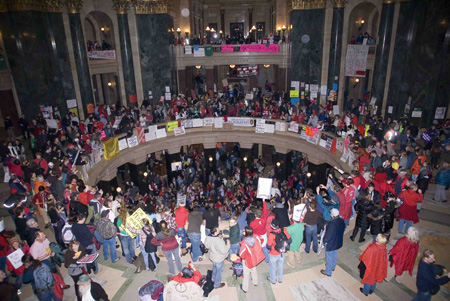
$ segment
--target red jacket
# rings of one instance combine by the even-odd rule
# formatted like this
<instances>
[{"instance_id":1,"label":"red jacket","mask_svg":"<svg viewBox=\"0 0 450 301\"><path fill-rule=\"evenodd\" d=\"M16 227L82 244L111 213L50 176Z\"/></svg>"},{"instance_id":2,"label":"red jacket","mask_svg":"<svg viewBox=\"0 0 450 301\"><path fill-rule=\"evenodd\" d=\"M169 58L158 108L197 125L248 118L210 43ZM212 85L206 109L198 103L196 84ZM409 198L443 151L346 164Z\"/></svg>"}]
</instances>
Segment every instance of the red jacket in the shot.
<instances>
[{"instance_id":1,"label":"red jacket","mask_svg":"<svg viewBox=\"0 0 450 301\"><path fill-rule=\"evenodd\" d=\"M174 276L169 280L171 281L175 281L179 283L194 282L198 284L201 279L202 275L201 274L198 270L195 270L193 276L190 278L186 278L181 275L181 273Z\"/></svg>"},{"instance_id":2,"label":"red jacket","mask_svg":"<svg viewBox=\"0 0 450 301\"><path fill-rule=\"evenodd\" d=\"M350 219L352 212L352 201L355 197L356 191L356 187L353 185L350 186L345 188L343 192L343 193L345 197L344 201L341 200L339 211L340 215L344 220L349 219Z\"/></svg>"},{"instance_id":3,"label":"red jacket","mask_svg":"<svg viewBox=\"0 0 450 301\"><path fill-rule=\"evenodd\" d=\"M360 261L364 262L366 269L363 279L362 278L361 283L367 283L371 285L375 284L377 282L382 282L387 276L387 264L388 266L387 258L387 254L386 245L380 245L377 243L371 243L366 249L360 256Z\"/></svg>"},{"instance_id":4,"label":"red jacket","mask_svg":"<svg viewBox=\"0 0 450 301\"><path fill-rule=\"evenodd\" d=\"M256 235L262 235L266 234L266 225L268 214L268 212L267 205L265 201L263 201L263 212L262 217L258 219L259 218L254 219L250 224L250 226L253 230L253 233Z\"/></svg>"},{"instance_id":5,"label":"red jacket","mask_svg":"<svg viewBox=\"0 0 450 301\"><path fill-rule=\"evenodd\" d=\"M253 241L250 237L250 243L248 237L240 242L241 247L239 252L239 256L240 256L242 260L244 260L246 266L250 269L256 266L265 259L265 255L263 251L260 243L258 239L254 236L253 235L254 241L253 245L252 242Z\"/></svg>"},{"instance_id":6,"label":"red jacket","mask_svg":"<svg viewBox=\"0 0 450 301\"><path fill-rule=\"evenodd\" d=\"M175 221L178 228L184 228L187 220L188 220L188 216L189 214L188 210L184 207L179 207L175 212Z\"/></svg>"},{"instance_id":7,"label":"red jacket","mask_svg":"<svg viewBox=\"0 0 450 301\"><path fill-rule=\"evenodd\" d=\"M269 252L269 253L276 256L281 254L279 252L275 250L275 238L276 238L275 234L274 233L279 233L281 232L281 229L276 229L278 230L273 230L269 233L268 234L268 240L267 245L272 247L271 248ZM287 228L283 228L284 233L289 241L290 237L291 239L290 235L286 229Z\"/></svg>"},{"instance_id":8,"label":"red jacket","mask_svg":"<svg viewBox=\"0 0 450 301\"><path fill-rule=\"evenodd\" d=\"M418 253L419 247L419 243L410 242L408 238L405 236L398 240L394 246L389 252L393 259L390 265L391 267L395 264L395 274L399 276L405 271L408 271L411 276L413 271L415 261Z\"/></svg>"},{"instance_id":9,"label":"red jacket","mask_svg":"<svg viewBox=\"0 0 450 301\"><path fill-rule=\"evenodd\" d=\"M8 258L6 258L7 267L10 272L15 271L16 274L19 275L23 275L25 267L26 266L22 265L18 268L16 270ZM29 254L29 250L30 250L29 246L25 244L21 249L24 254ZM8 255L14 252L13 251L12 248L9 248L7 255Z\"/></svg>"}]
</instances>

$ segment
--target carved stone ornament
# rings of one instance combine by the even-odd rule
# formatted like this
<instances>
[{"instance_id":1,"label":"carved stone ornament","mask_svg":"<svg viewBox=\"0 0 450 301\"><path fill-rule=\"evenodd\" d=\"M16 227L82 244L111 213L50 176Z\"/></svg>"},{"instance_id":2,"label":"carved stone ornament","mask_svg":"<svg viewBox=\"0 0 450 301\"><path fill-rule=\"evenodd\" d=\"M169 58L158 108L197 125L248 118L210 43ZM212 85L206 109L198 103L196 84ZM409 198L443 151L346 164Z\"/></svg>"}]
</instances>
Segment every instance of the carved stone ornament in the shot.
<instances>
[{"instance_id":1,"label":"carved stone ornament","mask_svg":"<svg viewBox=\"0 0 450 301\"><path fill-rule=\"evenodd\" d=\"M293 0L289 3L291 3L291 9L294 10L303 10L318 9L322 9L326 8L326 0Z\"/></svg>"},{"instance_id":2,"label":"carved stone ornament","mask_svg":"<svg viewBox=\"0 0 450 301\"><path fill-rule=\"evenodd\" d=\"M134 6L135 6L136 10L136 14L169 14L173 6L173 0L132 0Z\"/></svg>"},{"instance_id":3,"label":"carved stone ornament","mask_svg":"<svg viewBox=\"0 0 450 301\"><path fill-rule=\"evenodd\" d=\"M83 4L83 0L65 0L64 3L67 9L67 12L70 14L75 14L80 13Z\"/></svg>"},{"instance_id":4,"label":"carved stone ornament","mask_svg":"<svg viewBox=\"0 0 450 301\"><path fill-rule=\"evenodd\" d=\"M131 0L113 0L113 6L114 8L117 12L117 14L127 14L129 8L131 4Z\"/></svg>"},{"instance_id":5,"label":"carved stone ornament","mask_svg":"<svg viewBox=\"0 0 450 301\"><path fill-rule=\"evenodd\" d=\"M61 0L0 0L0 12L11 11L30 11L51 12L61 12Z\"/></svg>"}]
</instances>

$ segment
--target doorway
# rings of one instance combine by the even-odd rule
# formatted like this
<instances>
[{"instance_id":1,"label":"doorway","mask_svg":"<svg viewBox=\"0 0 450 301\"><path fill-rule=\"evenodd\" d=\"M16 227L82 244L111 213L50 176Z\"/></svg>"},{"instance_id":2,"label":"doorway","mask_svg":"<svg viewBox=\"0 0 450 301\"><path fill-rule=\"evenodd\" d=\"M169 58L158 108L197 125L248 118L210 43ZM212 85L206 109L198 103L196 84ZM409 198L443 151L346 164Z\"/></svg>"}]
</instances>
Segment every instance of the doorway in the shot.
<instances>
[{"instance_id":1,"label":"doorway","mask_svg":"<svg viewBox=\"0 0 450 301\"><path fill-rule=\"evenodd\" d=\"M233 38L237 39L242 35L243 37L244 29L244 23L242 22L238 22L240 23L230 23L230 37Z\"/></svg>"}]
</instances>

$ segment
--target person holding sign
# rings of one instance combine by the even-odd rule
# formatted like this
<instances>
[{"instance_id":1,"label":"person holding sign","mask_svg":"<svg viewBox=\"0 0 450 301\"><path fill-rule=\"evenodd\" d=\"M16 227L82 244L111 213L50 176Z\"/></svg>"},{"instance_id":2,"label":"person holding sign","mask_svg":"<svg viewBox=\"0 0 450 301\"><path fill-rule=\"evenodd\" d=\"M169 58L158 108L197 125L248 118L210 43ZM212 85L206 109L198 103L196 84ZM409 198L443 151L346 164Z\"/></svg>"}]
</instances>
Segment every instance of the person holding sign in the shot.
<instances>
[{"instance_id":1,"label":"person holding sign","mask_svg":"<svg viewBox=\"0 0 450 301\"><path fill-rule=\"evenodd\" d=\"M156 246L150 243L155 234L153 229L148 219L144 217L141 221L141 229L135 229L131 227L127 224L126 227L130 232L135 233L139 235L139 246L144 259L145 266L147 271L151 270L150 269L149 262L149 257L150 255L153 262L154 268L152 271L156 271L157 267L156 254ZM136 273L140 273L140 266L136 272ZM150 241L147 243L148 238Z\"/></svg>"},{"instance_id":2,"label":"person holding sign","mask_svg":"<svg viewBox=\"0 0 450 301\"><path fill-rule=\"evenodd\" d=\"M82 301L78 291L78 285L77 283L80 277L80 276L84 274L83 268L86 269L86 264L78 264L77 261L85 256L86 254L85 248L81 245L79 241L73 240L69 244L68 249L65 254L64 259L65 259L64 264L73 280L75 285L75 289L77 300Z\"/></svg>"},{"instance_id":3,"label":"person holding sign","mask_svg":"<svg viewBox=\"0 0 450 301\"><path fill-rule=\"evenodd\" d=\"M17 288L17 294L20 295L21 293L21 289L24 276L25 267L21 260L24 254L29 254L30 250L29 246L23 242L17 237L13 237L10 241L11 248L9 249L6 261L8 270L12 273L12 272L16 274L16 279L15 284Z\"/></svg>"}]
</instances>

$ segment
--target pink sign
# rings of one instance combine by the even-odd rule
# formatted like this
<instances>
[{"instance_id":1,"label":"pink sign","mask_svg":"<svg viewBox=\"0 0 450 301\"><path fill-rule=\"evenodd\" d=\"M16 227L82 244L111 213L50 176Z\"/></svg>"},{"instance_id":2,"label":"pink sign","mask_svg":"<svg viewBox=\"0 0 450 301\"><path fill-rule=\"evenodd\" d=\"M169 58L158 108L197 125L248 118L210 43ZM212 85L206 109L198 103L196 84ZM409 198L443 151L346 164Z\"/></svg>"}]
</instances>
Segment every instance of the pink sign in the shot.
<instances>
[{"instance_id":1,"label":"pink sign","mask_svg":"<svg viewBox=\"0 0 450 301\"><path fill-rule=\"evenodd\" d=\"M221 48L221 52L232 52L234 51L233 46L234 45L222 45Z\"/></svg>"},{"instance_id":2,"label":"pink sign","mask_svg":"<svg viewBox=\"0 0 450 301\"><path fill-rule=\"evenodd\" d=\"M246 45L241 45L240 47L240 51L243 52L268 52L275 53L279 52L279 45L277 44L270 44L268 48L266 44L248 44Z\"/></svg>"}]
</instances>

